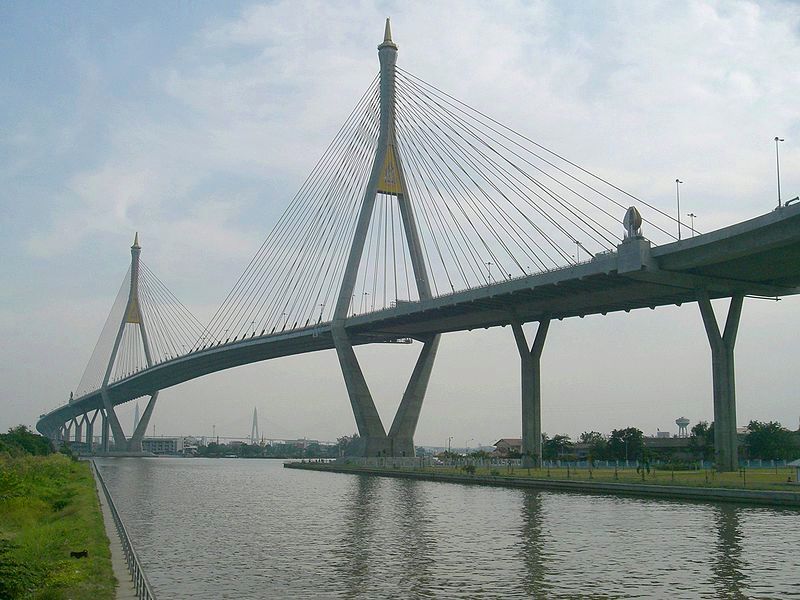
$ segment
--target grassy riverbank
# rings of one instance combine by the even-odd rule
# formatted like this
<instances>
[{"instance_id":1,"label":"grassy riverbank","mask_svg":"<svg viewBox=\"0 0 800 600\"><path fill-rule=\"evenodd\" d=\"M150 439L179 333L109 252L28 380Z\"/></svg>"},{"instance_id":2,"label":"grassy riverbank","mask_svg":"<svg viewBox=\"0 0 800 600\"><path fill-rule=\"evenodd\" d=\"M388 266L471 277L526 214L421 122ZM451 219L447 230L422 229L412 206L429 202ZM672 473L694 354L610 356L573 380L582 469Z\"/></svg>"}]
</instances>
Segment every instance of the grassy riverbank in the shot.
<instances>
[{"instance_id":1,"label":"grassy riverbank","mask_svg":"<svg viewBox=\"0 0 800 600\"><path fill-rule=\"evenodd\" d=\"M517 468L491 468L471 469L439 467L434 468L394 467L387 461L387 466L358 466L354 464L305 462L284 463L285 468L385 476L444 482L539 489L572 492L635 496L660 497L698 501L718 501L780 506L800 508L800 487L790 483L778 483L776 479L786 475L779 469L777 473L739 473L726 474L698 472L674 472L661 471L646 473L643 481L641 475L634 470L619 471L609 470L581 470L576 472L571 469L532 470ZM749 485L745 486L744 481L749 475Z\"/></svg>"},{"instance_id":2,"label":"grassy riverbank","mask_svg":"<svg viewBox=\"0 0 800 600\"><path fill-rule=\"evenodd\" d=\"M536 469L497 467L476 467L474 475L522 478L604 482L609 483L622 483L739 489L800 491L800 486L793 485L794 469L787 467L781 467L777 469L744 469L736 472L718 473L712 469L684 471L674 471L658 469L652 469L648 472L637 472L635 468L621 469L606 468L596 469L581 468L577 469L563 467L547 469ZM433 473L465 474L464 470L460 468L437 467L414 470Z\"/></svg>"},{"instance_id":3,"label":"grassy riverbank","mask_svg":"<svg viewBox=\"0 0 800 600\"><path fill-rule=\"evenodd\" d=\"M0 454L0 598L64 599L81 598L102 600L114 598L115 581L112 572L109 548L92 474L88 464L76 462L60 454L44 456L12 456ZM88 558L70 558L70 552L88 550Z\"/></svg>"}]
</instances>

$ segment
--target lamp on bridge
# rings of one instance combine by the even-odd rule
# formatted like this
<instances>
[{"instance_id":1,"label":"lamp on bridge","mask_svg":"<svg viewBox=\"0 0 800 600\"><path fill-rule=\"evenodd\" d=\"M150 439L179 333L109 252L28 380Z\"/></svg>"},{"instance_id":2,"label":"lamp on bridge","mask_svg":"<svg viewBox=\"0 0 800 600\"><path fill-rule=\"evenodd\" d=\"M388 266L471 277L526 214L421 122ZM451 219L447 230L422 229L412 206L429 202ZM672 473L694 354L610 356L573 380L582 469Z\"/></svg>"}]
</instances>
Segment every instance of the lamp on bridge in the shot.
<instances>
[{"instance_id":1,"label":"lamp on bridge","mask_svg":"<svg viewBox=\"0 0 800 600\"><path fill-rule=\"evenodd\" d=\"M680 202L679 185L685 183L676 177L675 184L676 182L676 192L677 214L678 240L681 240L681 223Z\"/></svg>"},{"instance_id":2,"label":"lamp on bridge","mask_svg":"<svg viewBox=\"0 0 800 600\"><path fill-rule=\"evenodd\" d=\"M778 208L781 208L781 198L780 179L779 156L779 143L785 141L784 139L777 136L775 136L774 141L775 141L776 155L776 162L777 184L778 204Z\"/></svg>"},{"instance_id":3,"label":"lamp on bridge","mask_svg":"<svg viewBox=\"0 0 800 600\"><path fill-rule=\"evenodd\" d=\"M691 219L690 229L692 233L692 237L694 237L695 233L694 224L694 219L698 216L692 212L685 215Z\"/></svg>"}]
</instances>

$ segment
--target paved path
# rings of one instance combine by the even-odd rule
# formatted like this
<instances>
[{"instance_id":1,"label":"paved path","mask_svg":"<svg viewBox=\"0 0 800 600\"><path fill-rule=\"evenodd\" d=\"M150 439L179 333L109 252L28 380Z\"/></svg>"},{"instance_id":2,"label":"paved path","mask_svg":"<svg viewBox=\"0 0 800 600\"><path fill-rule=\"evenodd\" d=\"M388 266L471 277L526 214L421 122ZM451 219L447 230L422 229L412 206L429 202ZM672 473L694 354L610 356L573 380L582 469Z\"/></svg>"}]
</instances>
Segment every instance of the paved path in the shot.
<instances>
[{"instance_id":1,"label":"paved path","mask_svg":"<svg viewBox=\"0 0 800 600\"><path fill-rule=\"evenodd\" d=\"M127 565L122 547L106 497L101 488L93 469L92 468L97 494L99 499L105 527L106 533L109 540L113 573L116 578L118 583L115 596L119 600L136 600L137 596L133 584Z\"/></svg>"}]
</instances>

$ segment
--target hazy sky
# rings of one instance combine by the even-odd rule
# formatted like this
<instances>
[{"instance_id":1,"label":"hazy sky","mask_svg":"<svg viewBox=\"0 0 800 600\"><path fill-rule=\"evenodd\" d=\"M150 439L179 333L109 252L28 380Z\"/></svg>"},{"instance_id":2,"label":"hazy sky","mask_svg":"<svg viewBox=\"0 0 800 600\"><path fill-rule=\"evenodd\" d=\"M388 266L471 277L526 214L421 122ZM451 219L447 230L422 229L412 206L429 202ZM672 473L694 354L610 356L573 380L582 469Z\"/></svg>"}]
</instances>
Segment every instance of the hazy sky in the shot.
<instances>
[{"instance_id":1,"label":"hazy sky","mask_svg":"<svg viewBox=\"0 0 800 600\"><path fill-rule=\"evenodd\" d=\"M140 231L144 260L202 321L211 316L375 74L384 18L390 15L402 67L667 211L673 209L675 177L683 179L682 204L705 231L770 211L776 203L775 136L780 135L783 198L800 194L800 4L793 2L275 2L266 4L206 2L0 2L0 338L0 428L28 422L64 402L80 378L126 270L134 231ZM543 429L552 434L637 426L647 432L676 431L675 418L711 419L711 356L696 304L553 323L543 357ZM331 439L356 429L335 354L331 351L236 368L162 391L153 421L158 434L205 434L248 435L253 407L258 406L262 432L271 436ZM460 446L520 435L519 363L510 329L444 335L416 436L419 444ZM796 429L800 410L797 377L800 299L746 300L736 351L738 422L775 419ZM417 346L368 346L357 350L387 429L417 354ZM124 427L132 427L131 403L118 408Z\"/></svg>"}]
</instances>

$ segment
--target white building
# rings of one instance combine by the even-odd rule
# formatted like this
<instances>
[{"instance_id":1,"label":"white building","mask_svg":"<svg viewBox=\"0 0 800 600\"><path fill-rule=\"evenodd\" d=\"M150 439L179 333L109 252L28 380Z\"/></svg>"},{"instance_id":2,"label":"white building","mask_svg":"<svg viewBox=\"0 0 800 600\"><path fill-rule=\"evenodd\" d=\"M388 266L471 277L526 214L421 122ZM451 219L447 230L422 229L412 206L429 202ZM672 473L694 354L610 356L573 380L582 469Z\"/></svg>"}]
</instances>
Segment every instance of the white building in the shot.
<instances>
[{"instance_id":1,"label":"white building","mask_svg":"<svg viewBox=\"0 0 800 600\"><path fill-rule=\"evenodd\" d=\"M157 437L153 438L144 438L142 441L142 451L159 455L168 454L174 455L183 454L184 450L184 437Z\"/></svg>"}]
</instances>

